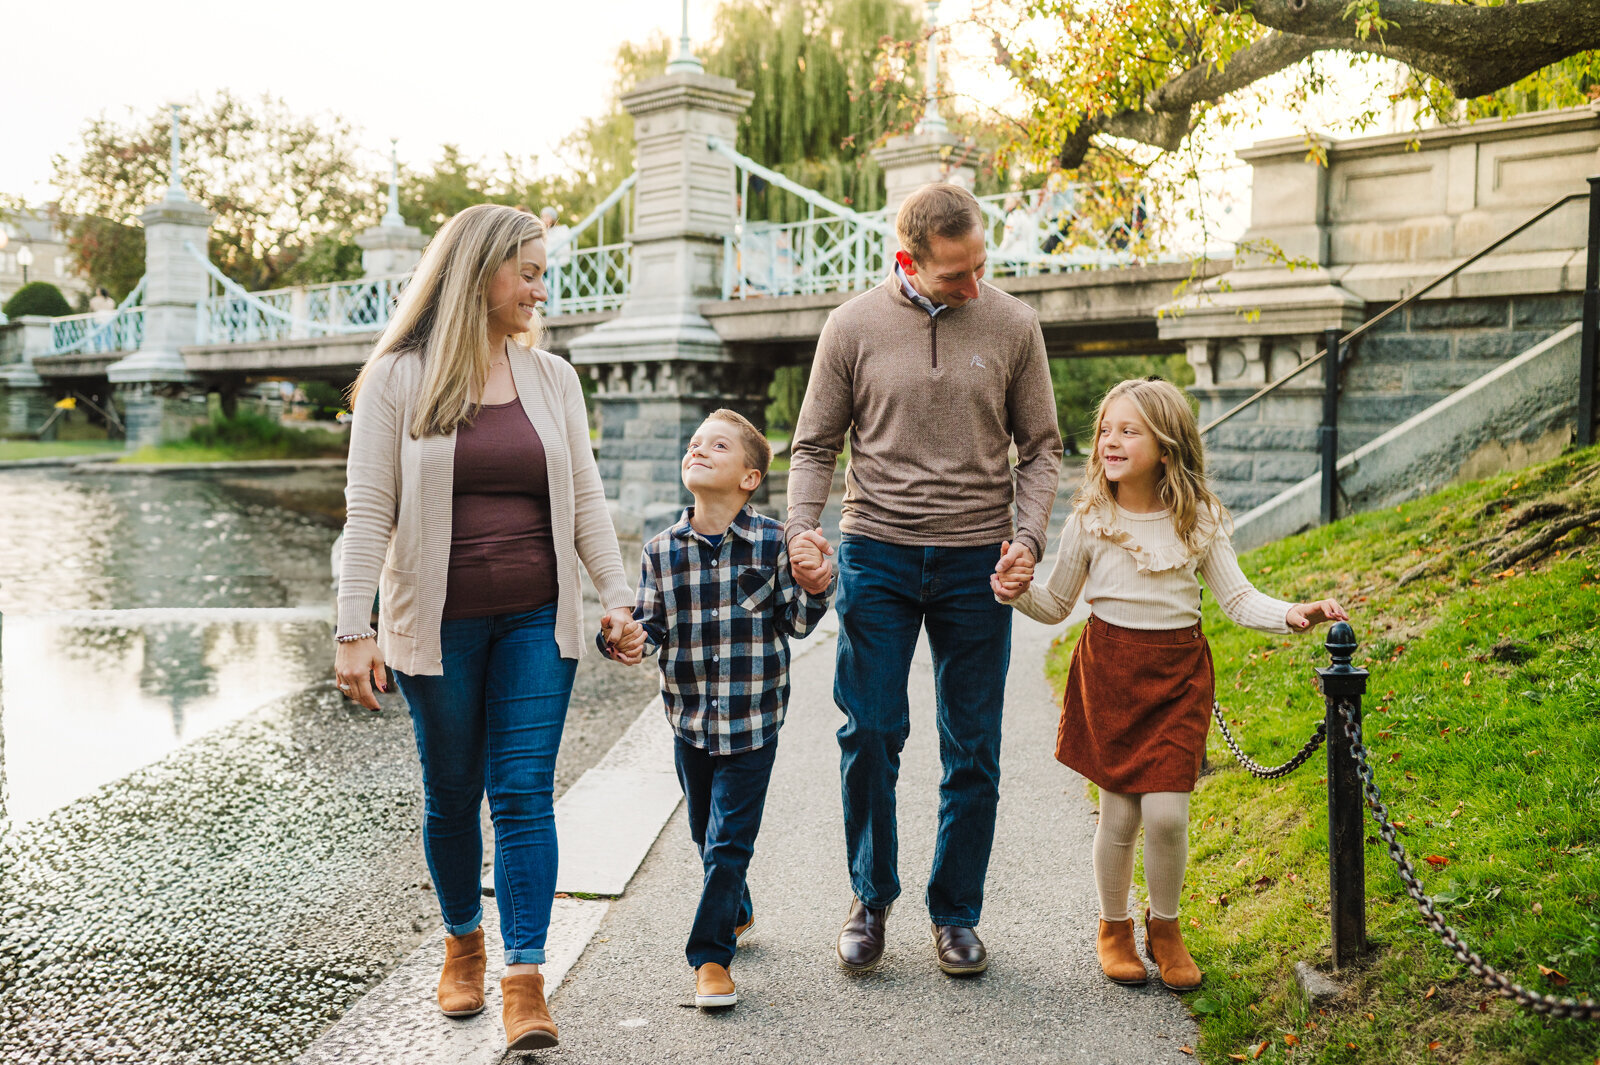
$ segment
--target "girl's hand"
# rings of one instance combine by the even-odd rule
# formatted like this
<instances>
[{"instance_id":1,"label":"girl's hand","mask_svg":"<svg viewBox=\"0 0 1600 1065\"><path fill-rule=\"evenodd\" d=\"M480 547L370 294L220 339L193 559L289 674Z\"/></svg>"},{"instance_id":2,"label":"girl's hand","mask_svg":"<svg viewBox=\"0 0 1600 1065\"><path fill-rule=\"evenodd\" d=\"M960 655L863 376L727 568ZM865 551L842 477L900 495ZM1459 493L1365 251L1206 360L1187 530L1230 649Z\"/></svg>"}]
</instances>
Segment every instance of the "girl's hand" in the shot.
<instances>
[{"instance_id":1,"label":"girl's hand","mask_svg":"<svg viewBox=\"0 0 1600 1065\"><path fill-rule=\"evenodd\" d=\"M335 667L337 685L341 693L373 711L378 711L380 707L373 689L375 684L378 692L386 691L386 667L376 639L369 638L337 644Z\"/></svg>"},{"instance_id":2,"label":"girl's hand","mask_svg":"<svg viewBox=\"0 0 1600 1065\"><path fill-rule=\"evenodd\" d=\"M1024 581L1020 582L1003 579L1000 574L990 574L990 580L991 588L996 598L1004 603L1010 603L1019 598L1027 589L1031 581Z\"/></svg>"},{"instance_id":3,"label":"girl's hand","mask_svg":"<svg viewBox=\"0 0 1600 1065\"><path fill-rule=\"evenodd\" d=\"M1306 603L1296 604L1289 609L1286 615L1286 622L1292 631L1305 631L1318 624L1329 621L1348 621L1349 617L1345 610L1332 598Z\"/></svg>"}]
</instances>

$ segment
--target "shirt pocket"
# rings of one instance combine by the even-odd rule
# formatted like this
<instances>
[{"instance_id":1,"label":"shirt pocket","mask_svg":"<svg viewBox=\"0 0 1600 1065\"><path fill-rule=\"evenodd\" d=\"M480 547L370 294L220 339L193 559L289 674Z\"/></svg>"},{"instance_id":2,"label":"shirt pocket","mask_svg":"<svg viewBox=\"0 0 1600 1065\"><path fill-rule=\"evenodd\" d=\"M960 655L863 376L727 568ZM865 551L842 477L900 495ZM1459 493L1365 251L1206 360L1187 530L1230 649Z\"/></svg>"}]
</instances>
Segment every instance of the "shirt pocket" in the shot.
<instances>
[{"instance_id":1,"label":"shirt pocket","mask_svg":"<svg viewBox=\"0 0 1600 1065\"><path fill-rule=\"evenodd\" d=\"M415 634L419 604L419 583L417 573L386 567L381 573L380 582L379 610L384 625L396 635L411 636Z\"/></svg>"},{"instance_id":2,"label":"shirt pocket","mask_svg":"<svg viewBox=\"0 0 1600 1065\"><path fill-rule=\"evenodd\" d=\"M766 610L776 591L777 577L777 568L748 567L741 571L736 582L736 593L738 606L751 614L759 614Z\"/></svg>"}]
</instances>

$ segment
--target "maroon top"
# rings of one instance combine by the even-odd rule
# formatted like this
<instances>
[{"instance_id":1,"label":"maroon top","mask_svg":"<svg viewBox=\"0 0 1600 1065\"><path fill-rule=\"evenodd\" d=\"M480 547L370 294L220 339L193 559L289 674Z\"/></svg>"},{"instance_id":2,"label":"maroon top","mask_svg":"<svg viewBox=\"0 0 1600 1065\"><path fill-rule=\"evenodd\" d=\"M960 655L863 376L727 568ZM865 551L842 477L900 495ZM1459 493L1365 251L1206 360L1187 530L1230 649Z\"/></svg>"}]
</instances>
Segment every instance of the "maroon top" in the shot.
<instances>
[{"instance_id":1,"label":"maroon top","mask_svg":"<svg viewBox=\"0 0 1600 1065\"><path fill-rule=\"evenodd\" d=\"M545 450L519 399L505 404L483 405L473 423L457 428L454 457L452 536L443 618L480 617L535 610L557 600L557 578Z\"/></svg>"}]
</instances>

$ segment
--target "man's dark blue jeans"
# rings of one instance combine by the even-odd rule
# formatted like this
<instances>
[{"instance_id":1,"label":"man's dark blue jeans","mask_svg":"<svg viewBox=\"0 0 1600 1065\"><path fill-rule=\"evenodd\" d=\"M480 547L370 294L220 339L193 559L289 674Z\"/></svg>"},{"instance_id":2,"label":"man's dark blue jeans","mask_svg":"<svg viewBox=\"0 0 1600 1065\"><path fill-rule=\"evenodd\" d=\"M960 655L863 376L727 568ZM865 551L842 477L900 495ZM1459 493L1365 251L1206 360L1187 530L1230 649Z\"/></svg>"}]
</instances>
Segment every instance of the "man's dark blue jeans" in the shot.
<instances>
[{"instance_id":1,"label":"man's dark blue jeans","mask_svg":"<svg viewBox=\"0 0 1600 1065\"><path fill-rule=\"evenodd\" d=\"M938 836L925 901L936 924L972 927L978 923L995 824L1004 687L1010 656L1011 608L996 602L988 581L1001 554L1000 544L975 547L920 547L893 545L854 535L844 535L839 552L838 641L835 699L847 719L839 731L845 833L852 885L857 898L871 908L885 907L900 895L895 797L901 753L910 729L907 686L912 655L922 628L926 625L934 663L937 725L942 765Z\"/></svg>"},{"instance_id":2,"label":"man's dark blue jeans","mask_svg":"<svg viewBox=\"0 0 1600 1065\"><path fill-rule=\"evenodd\" d=\"M777 746L777 738L757 749L736 754L715 756L676 737L675 744L676 769L686 801L691 836L701 854L704 870L702 893L685 951L688 962L693 969L710 962L729 967L736 951L735 928L750 921L754 909L745 879L760 825Z\"/></svg>"}]
</instances>

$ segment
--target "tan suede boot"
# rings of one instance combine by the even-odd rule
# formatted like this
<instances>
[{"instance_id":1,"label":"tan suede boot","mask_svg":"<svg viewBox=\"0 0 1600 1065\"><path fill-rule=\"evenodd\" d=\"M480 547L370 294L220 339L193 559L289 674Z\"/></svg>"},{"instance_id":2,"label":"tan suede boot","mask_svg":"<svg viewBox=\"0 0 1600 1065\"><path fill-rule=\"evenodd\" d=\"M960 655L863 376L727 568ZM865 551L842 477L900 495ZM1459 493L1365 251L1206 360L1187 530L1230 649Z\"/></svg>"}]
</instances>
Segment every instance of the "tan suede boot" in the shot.
<instances>
[{"instance_id":1,"label":"tan suede boot","mask_svg":"<svg viewBox=\"0 0 1600 1065\"><path fill-rule=\"evenodd\" d=\"M503 1004L503 1023L506 1034L508 1050L531 1050L551 1048L558 1045L558 1030L550 1015L544 994L542 973L531 973L505 977L501 981Z\"/></svg>"},{"instance_id":2,"label":"tan suede boot","mask_svg":"<svg viewBox=\"0 0 1600 1065\"><path fill-rule=\"evenodd\" d=\"M437 995L440 1008L447 1017L462 1017L475 1015L485 1009L484 982L486 959L483 928L479 927L465 936L446 936L446 956L439 982Z\"/></svg>"},{"instance_id":3,"label":"tan suede boot","mask_svg":"<svg viewBox=\"0 0 1600 1065\"><path fill-rule=\"evenodd\" d=\"M1142 986L1148 982L1148 972L1138 954L1134 938L1134 926L1131 917L1112 923L1101 918L1098 925L1097 954L1104 973L1112 981L1125 986Z\"/></svg>"},{"instance_id":4,"label":"tan suede boot","mask_svg":"<svg viewBox=\"0 0 1600 1065\"><path fill-rule=\"evenodd\" d=\"M1201 986L1203 975L1193 960L1183 940L1177 920L1165 920L1153 917L1147 907L1145 914L1146 952L1159 968L1162 981L1168 989L1176 991L1191 991Z\"/></svg>"}]
</instances>

